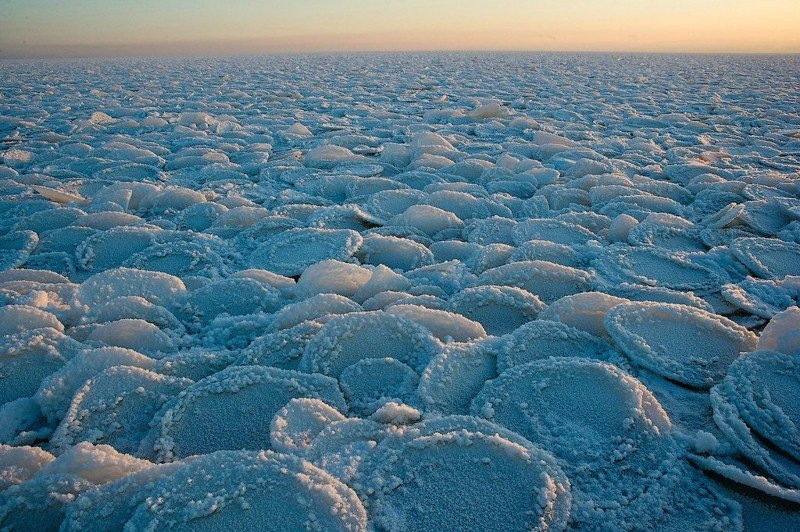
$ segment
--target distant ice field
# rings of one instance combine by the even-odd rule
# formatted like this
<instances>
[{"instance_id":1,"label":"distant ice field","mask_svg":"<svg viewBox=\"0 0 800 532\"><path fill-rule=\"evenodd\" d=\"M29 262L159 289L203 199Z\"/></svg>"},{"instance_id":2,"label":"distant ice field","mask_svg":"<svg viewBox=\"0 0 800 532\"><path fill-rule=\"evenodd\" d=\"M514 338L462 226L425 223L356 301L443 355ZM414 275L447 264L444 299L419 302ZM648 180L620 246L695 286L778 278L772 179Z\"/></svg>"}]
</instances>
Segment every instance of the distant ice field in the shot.
<instances>
[{"instance_id":1,"label":"distant ice field","mask_svg":"<svg viewBox=\"0 0 800 532\"><path fill-rule=\"evenodd\" d=\"M799 530L800 519L800 56L429 53L0 62L0 530L12 530L591 530Z\"/></svg>"}]
</instances>

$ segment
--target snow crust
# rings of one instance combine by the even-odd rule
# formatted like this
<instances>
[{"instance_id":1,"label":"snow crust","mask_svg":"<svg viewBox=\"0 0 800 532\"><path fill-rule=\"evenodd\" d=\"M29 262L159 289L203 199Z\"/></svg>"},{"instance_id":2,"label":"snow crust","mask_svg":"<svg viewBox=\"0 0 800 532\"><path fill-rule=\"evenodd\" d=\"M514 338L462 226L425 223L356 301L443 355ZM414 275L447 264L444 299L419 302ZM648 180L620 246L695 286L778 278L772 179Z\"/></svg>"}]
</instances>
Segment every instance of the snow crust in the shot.
<instances>
[{"instance_id":1,"label":"snow crust","mask_svg":"<svg viewBox=\"0 0 800 532\"><path fill-rule=\"evenodd\" d=\"M486 54L354 54L170 60L138 59L0 62L0 498L0 530L399 530L796 530L800 525L800 105L797 98L800 61L792 56Z\"/></svg>"}]
</instances>

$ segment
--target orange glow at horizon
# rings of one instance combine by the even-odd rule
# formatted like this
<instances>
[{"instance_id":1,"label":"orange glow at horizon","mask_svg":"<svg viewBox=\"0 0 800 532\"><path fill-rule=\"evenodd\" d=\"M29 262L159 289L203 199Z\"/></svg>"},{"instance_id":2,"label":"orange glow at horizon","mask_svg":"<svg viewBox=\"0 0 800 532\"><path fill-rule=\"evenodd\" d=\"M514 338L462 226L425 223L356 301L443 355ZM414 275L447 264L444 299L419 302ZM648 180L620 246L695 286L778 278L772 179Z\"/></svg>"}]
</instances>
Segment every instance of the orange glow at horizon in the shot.
<instances>
[{"instance_id":1,"label":"orange glow at horizon","mask_svg":"<svg viewBox=\"0 0 800 532\"><path fill-rule=\"evenodd\" d=\"M493 50L677 52L800 52L800 2L793 0L763 0L758 2L737 0L653 0L635 2L624 0L496 0L492 2L471 0L380 0L298 0L291 3L266 0L233 0L225 2L210 0L102 0L0 0L4 16L0 18L0 56L148 54L191 53L248 53L296 51Z\"/></svg>"}]
</instances>

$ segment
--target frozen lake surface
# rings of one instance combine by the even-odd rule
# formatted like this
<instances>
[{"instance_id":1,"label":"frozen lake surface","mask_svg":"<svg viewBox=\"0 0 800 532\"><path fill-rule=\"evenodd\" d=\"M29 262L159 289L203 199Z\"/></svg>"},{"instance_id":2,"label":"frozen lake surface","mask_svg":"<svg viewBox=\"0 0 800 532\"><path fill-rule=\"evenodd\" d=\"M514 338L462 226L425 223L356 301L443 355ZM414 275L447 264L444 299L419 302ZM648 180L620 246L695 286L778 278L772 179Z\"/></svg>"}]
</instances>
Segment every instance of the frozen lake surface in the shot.
<instances>
[{"instance_id":1,"label":"frozen lake surface","mask_svg":"<svg viewBox=\"0 0 800 532\"><path fill-rule=\"evenodd\" d=\"M4 530L155 530L181 526L206 530L567 530L798 530L800 522L800 57L535 54L328 54L216 59L140 59L1 62L0 75L0 527Z\"/></svg>"}]
</instances>

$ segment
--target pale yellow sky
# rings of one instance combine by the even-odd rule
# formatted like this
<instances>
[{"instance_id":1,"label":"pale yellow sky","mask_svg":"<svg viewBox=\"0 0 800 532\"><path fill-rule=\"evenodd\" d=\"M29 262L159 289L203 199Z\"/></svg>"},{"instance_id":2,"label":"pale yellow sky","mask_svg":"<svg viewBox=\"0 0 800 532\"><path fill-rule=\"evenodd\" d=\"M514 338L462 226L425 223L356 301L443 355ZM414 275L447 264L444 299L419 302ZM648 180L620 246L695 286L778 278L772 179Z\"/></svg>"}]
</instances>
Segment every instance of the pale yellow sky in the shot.
<instances>
[{"instance_id":1,"label":"pale yellow sky","mask_svg":"<svg viewBox=\"0 0 800 532\"><path fill-rule=\"evenodd\" d=\"M721 52L800 52L800 0L638 0L484 0L293 0L0 0L0 56L38 56L197 53L251 53L285 51L485 50L638 51Z\"/></svg>"}]
</instances>

